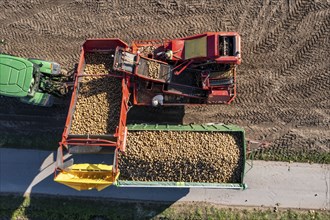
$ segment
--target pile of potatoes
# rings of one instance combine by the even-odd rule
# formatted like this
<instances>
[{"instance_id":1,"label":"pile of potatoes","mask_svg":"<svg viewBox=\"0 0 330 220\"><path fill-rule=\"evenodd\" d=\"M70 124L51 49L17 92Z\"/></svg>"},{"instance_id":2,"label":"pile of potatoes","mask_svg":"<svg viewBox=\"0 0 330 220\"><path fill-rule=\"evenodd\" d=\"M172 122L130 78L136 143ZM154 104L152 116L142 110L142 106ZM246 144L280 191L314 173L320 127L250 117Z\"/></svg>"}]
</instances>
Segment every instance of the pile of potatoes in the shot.
<instances>
[{"instance_id":1,"label":"pile of potatoes","mask_svg":"<svg viewBox=\"0 0 330 220\"><path fill-rule=\"evenodd\" d=\"M159 77L160 68L160 64L156 62L152 61L148 61L147 63L148 69L148 77L152 78L153 79L158 79Z\"/></svg>"},{"instance_id":2,"label":"pile of potatoes","mask_svg":"<svg viewBox=\"0 0 330 220\"><path fill-rule=\"evenodd\" d=\"M229 183L237 183L241 182L241 174L243 170L243 156L242 141L240 137L233 134L218 132L189 132L167 131L130 131L127 137L126 155L119 155L120 180L143 181L164 181L187 182Z\"/></svg>"},{"instance_id":3,"label":"pile of potatoes","mask_svg":"<svg viewBox=\"0 0 330 220\"><path fill-rule=\"evenodd\" d=\"M107 60L109 56L105 56L101 54L93 54L95 55L86 57L86 63L84 71L84 75L94 75L92 76L88 76L80 77L80 80L76 104L72 120L70 134L111 134L115 132L115 130L119 123L121 102L122 96L121 79L119 78L104 76L96 76L102 74L109 74L107 67L109 64Z\"/></svg>"},{"instance_id":4,"label":"pile of potatoes","mask_svg":"<svg viewBox=\"0 0 330 220\"><path fill-rule=\"evenodd\" d=\"M114 70L113 67L114 60L115 54L115 50L109 50L105 52L100 52L86 53L85 56L85 61L86 65L84 70L84 74L95 74L99 75L104 74L109 74L121 76L123 75L123 73L119 71Z\"/></svg>"}]
</instances>

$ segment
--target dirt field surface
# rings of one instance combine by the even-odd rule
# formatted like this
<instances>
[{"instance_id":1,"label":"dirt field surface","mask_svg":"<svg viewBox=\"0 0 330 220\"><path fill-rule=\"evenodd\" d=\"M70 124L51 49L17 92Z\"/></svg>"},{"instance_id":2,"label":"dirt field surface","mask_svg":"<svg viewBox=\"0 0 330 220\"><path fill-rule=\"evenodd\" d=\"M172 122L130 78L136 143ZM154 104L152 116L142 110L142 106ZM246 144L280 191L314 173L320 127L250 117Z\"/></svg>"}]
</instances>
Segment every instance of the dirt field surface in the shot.
<instances>
[{"instance_id":1,"label":"dirt field surface","mask_svg":"<svg viewBox=\"0 0 330 220\"><path fill-rule=\"evenodd\" d=\"M230 106L185 107L183 113L176 113L172 107L162 120L160 113L156 110L156 116L149 115L153 121L169 120L184 115L183 119L177 118L177 120L186 123L198 123L215 122L232 123L245 127L248 138L270 142L273 149L280 151L289 149L302 149L305 153L318 151L329 152L330 148L330 61L329 57L330 51L329 37L330 33L330 0L243 0L237 1L199 0L185 1L181 0L147 1L115 0L111 1L101 0L97 1L87 0L65 1L33 0L0 1L0 38L5 39L7 43L3 48L5 52L26 57L36 57L58 61L66 71L71 69L78 60L80 47L86 38L117 37L129 43L133 39L177 38L208 31L238 31L242 38L242 64L238 69L238 97ZM67 107L56 107L51 110L40 110L36 107L28 107L13 100L0 98L1 131L17 126L27 130L31 125L23 125L21 120L16 118L18 114L53 117L48 124L53 130L53 122L64 122ZM44 120L32 120L37 131L38 123L46 124ZM147 115L144 111L151 111L144 108L143 115ZM139 115L134 112L130 115Z\"/></svg>"}]
</instances>

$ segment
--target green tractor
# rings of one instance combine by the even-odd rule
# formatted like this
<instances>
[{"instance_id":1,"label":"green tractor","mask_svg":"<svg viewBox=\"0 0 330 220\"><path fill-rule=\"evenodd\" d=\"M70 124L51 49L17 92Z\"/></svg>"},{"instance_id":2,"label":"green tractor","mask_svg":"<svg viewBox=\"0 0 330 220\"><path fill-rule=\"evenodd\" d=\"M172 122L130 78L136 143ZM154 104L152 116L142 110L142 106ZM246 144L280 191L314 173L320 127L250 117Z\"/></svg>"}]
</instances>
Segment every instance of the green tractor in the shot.
<instances>
[{"instance_id":1,"label":"green tractor","mask_svg":"<svg viewBox=\"0 0 330 220\"><path fill-rule=\"evenodd\" d=\"M0 95L19 98L22 102L35 105L49 107L54 104L55 97L61 97L68 93L68 86L71 80L70 75L62 74L58 63L36 59L27 59L0 53Z\"/></svg>"}]
</instances>

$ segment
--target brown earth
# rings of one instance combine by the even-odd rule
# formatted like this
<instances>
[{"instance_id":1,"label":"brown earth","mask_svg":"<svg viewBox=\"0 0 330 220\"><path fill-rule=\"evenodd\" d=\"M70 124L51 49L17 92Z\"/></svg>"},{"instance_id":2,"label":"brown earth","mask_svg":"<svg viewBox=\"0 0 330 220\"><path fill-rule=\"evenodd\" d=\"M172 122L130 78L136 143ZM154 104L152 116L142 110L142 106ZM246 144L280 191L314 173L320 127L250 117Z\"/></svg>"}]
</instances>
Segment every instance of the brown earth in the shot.
<instances>
[{"instance_id":1,"label":"brown earth","mask_svg":"<svg viewBox=\"0 0 330 220\"><path fill-rule=\"evenodd\" d=\"M180 0L148 1L87 0L65 1L36 0L0 1L0 37L8 42L3 48L5 52L26 57L35 57L54 60L60 63L64 69L70 70L78 60L80 47L86 38L109 37L117 37L129 42L134 39L149 39L182 37L207 31L238 31L242 38L242 64L238 69L238 97L231 105L189 107L185 107L182 122L187 123L221 122L238 124L246 129L248 138L270 142L275 149L302 149L307 152L321 151L330 152L330 61L329 57L330 47L330 4L328 0L278 0L274 1L264 0L244 0L236 1L200 0L184 1ZM5 116L14 117L15 114L21 114L37 107L24 107L24 110L17 110L17 101L1 98L0 113L4 116L1 120L1 128L7 129ZM49 113L49 110L37 110L45 115L53 114L57 117L65 117L66 107ZM157 116L149 116L155 120L160 120L159 111L156 111ZM175 111L164 116L172 119ZM21 129L30 129L21 125Z\"/></svg>"}]
</instances>

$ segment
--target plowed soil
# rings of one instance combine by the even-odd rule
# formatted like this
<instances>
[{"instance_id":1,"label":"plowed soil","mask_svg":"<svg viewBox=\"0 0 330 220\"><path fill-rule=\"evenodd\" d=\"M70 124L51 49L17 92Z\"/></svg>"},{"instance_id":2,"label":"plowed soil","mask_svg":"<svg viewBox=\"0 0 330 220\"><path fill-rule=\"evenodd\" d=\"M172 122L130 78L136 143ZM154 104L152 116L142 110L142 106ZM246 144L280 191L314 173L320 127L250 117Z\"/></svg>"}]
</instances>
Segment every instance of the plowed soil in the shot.
<instances>
[{"instance_id":1,"label":"plowed soil","mask_svg":"<svg viewBox=\"0 0 330 220\"><path fill-rule=\"evenodd\" d=\"M35 57L58 61L64 69L70 70L78 60L80 47L86 38L117 37L129 43L133 39L177 38L208 31L238 31L242 38L242 63L238 69L238 97L230 106L223 105L198 107L184 107L184 119L177 118L177 120L186 123L198 123L215 122L232 123L245 127L248 138L270 142L273 149L297 149L307 153L319 151L330 152L330 58L330 2L326 0L278 0L274 1L264 0L240 0L236 1L200 0L184 1L180 0L148 1L144 0L138 1L125 0L121 1L92 0L60 1L41 0L27 1L0 1L0 38L5 39L7 43L3 48L5 52L26 57ZM24 110L17 110L17 102L10 99L1 99L0 112L9 116L0 118L2 130L9 128L5 123L17 114L34 115L33 111L36 107L24 107ZM54 109L50 114L56 118L65 117L66 112L64 107L60 109ZM160 111L156 111L156 116L149 115L155 121L161 121ZM172 108L163 115L173 117L176 110ZM36 110L44 115L49 115L49 110ZM26 128L18 121L19 127ZM146 118L144 109L142 117Z\"/></svg>"}]
</instances>

